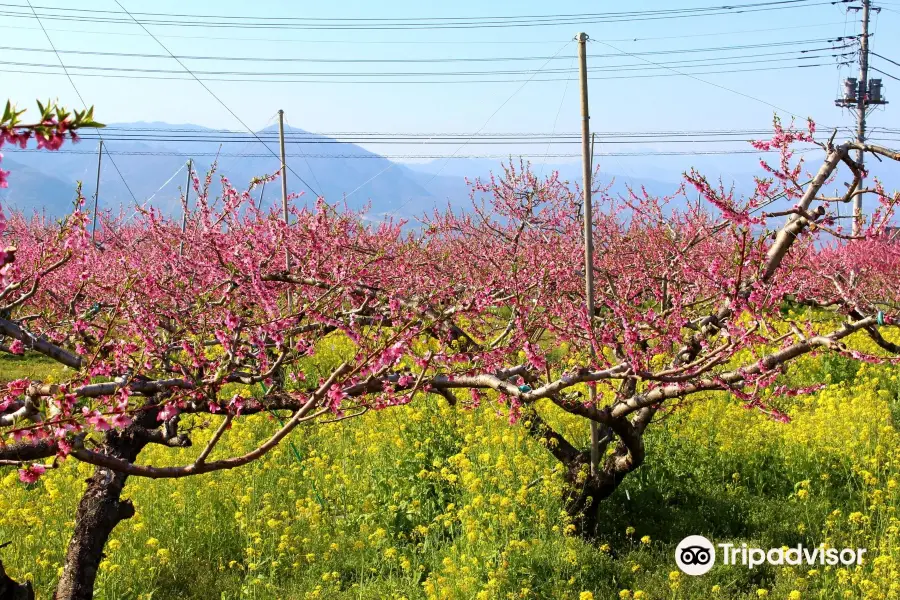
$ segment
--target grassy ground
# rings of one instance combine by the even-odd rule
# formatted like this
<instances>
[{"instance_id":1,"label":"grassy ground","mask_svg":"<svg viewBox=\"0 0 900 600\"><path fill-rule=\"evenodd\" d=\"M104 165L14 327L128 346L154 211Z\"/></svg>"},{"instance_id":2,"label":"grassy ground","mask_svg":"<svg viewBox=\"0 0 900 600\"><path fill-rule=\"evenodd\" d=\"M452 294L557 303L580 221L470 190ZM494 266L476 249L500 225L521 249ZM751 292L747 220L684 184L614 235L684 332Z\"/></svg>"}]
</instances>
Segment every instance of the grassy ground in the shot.
<instances>
[{"instance_id":1,"label":"grassy ground","mask_svg":"<svg viewBox=\"0 0 900 600\"><path fill-rule=\"evenodd\" d=\"M600 538L591 544L574 535L561 499L562 483L548 452L525 435L521 424L510 426L502 408L491 402L476 410L453 409L435 397L342 423L298 431L267 458L242 469L173 481L130 480L126 492L137 506L137 516L115 529L96 587L99 599L440 598L702 599L711 598L897 598L900 594L900 486L900 439L894 419L900 391L897 368L854 365L842 359L808 359L791 372L795 382L828 381L831 385L816 394L784 400L793 422L778 423L722 394L710 394L668 414L651 430L647 462L602 506ZM33 579L42 597L48 598L62 561L76 504L90 468L70 461L29 488L18 484L14 470L6 472L0 492L0 541L15 542L2 551L4 562L16 579ZM673 559L674 546L688 534L767 548L800 543L867 548L869 561L860 569L771 567L753 569L719 566L700 578L679 575ZM267 416L241 421L218 455L246 450L277 425ZM183 450L152 448L141 459L156 465L188 462L210 434L208 428L194 431L195 448ZM547 410L553 422L582 444L588 440L584 424ZM4 374L8 363L24 374L28 364L0 362Z\"/></svg>"},{"instance_id":2,"label":"grassy ground","mask_svg":"<svg viewBox=\"0 0 900 600\"><path fill-rule=\"evenodd\" d=\"M32 379L44 379L47 375L59 371L59 365L50 359L38 354L30 354L27 356L17 356L4 353L0 353L0 383L4 383L18 379L27 378Z\"/></svg>"}]
</instances>

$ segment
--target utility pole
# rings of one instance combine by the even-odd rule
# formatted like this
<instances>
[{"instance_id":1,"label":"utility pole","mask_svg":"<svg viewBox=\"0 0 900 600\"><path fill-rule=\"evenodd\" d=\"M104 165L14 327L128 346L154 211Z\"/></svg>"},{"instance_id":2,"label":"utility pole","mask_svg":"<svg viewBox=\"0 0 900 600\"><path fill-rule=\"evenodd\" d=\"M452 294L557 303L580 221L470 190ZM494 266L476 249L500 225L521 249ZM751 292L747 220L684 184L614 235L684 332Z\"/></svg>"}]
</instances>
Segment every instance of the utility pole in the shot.
<instances>
[{"instance_id":1,"label":"utility pole","mask_svg":"<svg viewBox=\"0 0 900 600\"><path fill-rule=\"evenodd\" d=\"M866 112L866 104L868 92L868 32L870 9L870 0L862 0L862 32L860 42L860 52L859 63L860 67L859 78L859 87L857 97L857 140L860 144L865 142ZM862 193L854 196L853 207L853 235L859 235L862 228ZM863 150L858 150L857 161L861 169L864 164L864 154ZM860 188L864 188L864 182L860 181Z\"/></svg>"},{"instance_id":2,"label":"utility pole","mask_svg":"<svg viewBox=\"0 0 900 600\"><path fill-rule=\"evenodd\" d=\"M582 123L583 190L584 200L583 205L584 231L586 306L589 332L593 331L594 303L593 260L593 246L592 223L593 215L591 198L592 184L592 147L590 131L587 77L586 50L587 33L581 32L576 35L578 46ZM591 462L590 471L592 476L597 475L599 462L599 428L597 422L591 421ZM593 406L596 402L596 387L589 384L589 401Z\"/></svg>"},{"instance_id":3,"label":"utility pole","mask_svg":"<svg viewBox=\"0 0 900 600\"><path fill-rule=\"evenodd\" d=\"M846 10L861 10L862 22L859 53L859 79L849 78L845 81L845 88L844 97L836 100L836 105L847 108L855 109L857 118L857 130L856 141L861 144L865 143L866 137L866 116L870 106L882 105L887 103L883 98L881 93L882 87L881 79L868 79L869 41L869 27L871 8L871 0L861 0L862 7L850 7ZM863 216L862 206L863 194L854 195L852 212L853 218L852 232L854 236L860 234L862 230ZM857 162L861 169L864 165L864 154L863 150L857 150ZM860 191L865 186L862 180L859 185ZM881 11L876 6L875 11Z\"/></svg>"},{"instance_id":4,"label":"utility pole","mask_svg":"<svg viewBox=\"0 0 900 600\"><path fill-rule=\"evenodd\" d=\"M100 177L103 148L103 140L101 139L99 143L98 159L95 194L94 198L93 215L93 220L91 238L92 245L94 244L98 217L98 207L99 193Z\"/></svg>"},{"instance_id":5,"label":"utility pole","mask_svg":"<svg viewBox=\"0 0 900 600\"><path fill-rule=\"evenodd\" d=\"M284 131L284 110L278 110L279 122L279 135L281 163L281 183L282 193L283 215L286 226L289 225L289 220L288 197L286 175L286 161ZM290 272L291 262L290 251L286 247L285 263L286 271ZM288 289L287 300L288 314L292 313L292 299L290 291Z\"/></svg>"},{"instance_id":6,"label":"utility pole","mask_svg":"<svg viewBox=\"0 0 900 600\"><path fill-rule=\"evenodd\" d=\"M181 228L182 238L179 247L179 256L183 256L184 242L184 236L186 232L187 222L189 207L188 201L189 197L189 191L191 187L192 179L192 161L190 158L187 163L187 176L184 199L183 210L183 214Z\"/></svg>"}]
</instances>

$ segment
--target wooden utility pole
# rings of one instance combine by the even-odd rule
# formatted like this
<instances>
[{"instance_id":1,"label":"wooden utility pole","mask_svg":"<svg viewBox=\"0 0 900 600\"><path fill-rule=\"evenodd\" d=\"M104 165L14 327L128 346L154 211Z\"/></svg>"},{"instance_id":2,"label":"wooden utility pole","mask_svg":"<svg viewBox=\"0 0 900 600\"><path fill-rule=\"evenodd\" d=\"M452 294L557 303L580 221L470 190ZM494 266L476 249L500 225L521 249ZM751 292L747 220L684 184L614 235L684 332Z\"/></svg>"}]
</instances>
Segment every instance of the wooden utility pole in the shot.
<instances>
[{"instance_id":1,"label":"wooden utility pole","mask_svg":"<svg viewBox=\"0 0 900 600\"><path fill-rule=\"evenodd\" d=\"M869 28L871 11L880 12L881 7L871 7L871 0L861 0L861 6L848 6L847 11L861 11L862 22L861 33L859 40L859 78L847 78L844 84L844 91L835 102L836 106L856 111L857 121L857 132L856 139L859 144L864 144L866 140L866 123L867 111L873 107L887 104L882 91L882 80L878 78L869 79ZM852 235L861 235L863 223L863 193L858 193L854 196L852 206ZM864 165L864 152L858 149L856 161L861 169ZM864 189L864 181L860 180L859 191Z\"/></svg>"},{"instance_id":2,"label":"wooden utility pole","mask_svg":"<svg viewBox=\"0 0 900 600\"><path fill-rule=\"evenodd\" d=\"M98 217L98 211L99 191L101 167L103 148L103 140L101 139L99 143L98 160L95 192L93 210L93 220L91 236L92 245L94 244Z\"/></svg>"},{"instance_id":3,"label":"wooden utility pole","mask_svg":"<svg viewBox=\"0 0 900 600\"><path fill-rule=\"evenodd\" d=\"M281 163L281 183L282 193L283 215L285 224L289 226L289 220L288 197L286 175L286 161L284 131L284 110L278 110L279 122L279 135ZM286 248L285 268L288 273L291 267L291 262L290 251ZM292 299L290 291L288 289L287 300L288 314L292 313Z\"/></svg>"},{"instance_id":4,"label":"wooden utility pole","mask_svg":"<svg viewBox=\"0 0 900 600\"><path fill-rule=\"evenodd\" d=\"M187 163L187 174L183 208L183 214L181 226L182 239L181 239L179 247L179 256L183 256L184 242L184 236L186 232L188 214L189 210L189 192L192 182L192 161L190 158Z\"/></svg>"},{"instance_id":5,"label":"wooden utility pole","mask_svg":"<svg viewBox=\"0 0 900 600\"><path fill-rule=\"evenodd\" d=\"M868 42L869 33L868 33L870 14L870 0L862 0L862 31L860 41L860 54L859 63L860 67L859 84L857 95L857 141L861 144L865 142L866 115L868 89L868 55L869 51ZM857 194L853 201L853 235L859 235L862 229L863 214L862 209L862 194ZM857 157L858 164L862 169L864 162L864 154L863 150L858 150ZM864 182L860 181L859 189L864 188Z\"/></svg>"},{"instance_id":6,"label":"wooden utility pole","mask_svg":"<svg viewBox=\"0 0 900 600\"><path fill-rule=\"evenodd\" d=\"M587 34L582 32L577 34L581 98L582 128L583 184L583 205L584 231L586 304L589 332L593 331L594 304L593 259L593 242L592 227L593 215L591 198L592 184L592 147L590 131L587 77L586 48ZM599 462L599 428L597 422L591 421L591 475L597 475ZM593 406L596 402L596 387L589 384L589 400Z\"/></svg>"}]
</instances>

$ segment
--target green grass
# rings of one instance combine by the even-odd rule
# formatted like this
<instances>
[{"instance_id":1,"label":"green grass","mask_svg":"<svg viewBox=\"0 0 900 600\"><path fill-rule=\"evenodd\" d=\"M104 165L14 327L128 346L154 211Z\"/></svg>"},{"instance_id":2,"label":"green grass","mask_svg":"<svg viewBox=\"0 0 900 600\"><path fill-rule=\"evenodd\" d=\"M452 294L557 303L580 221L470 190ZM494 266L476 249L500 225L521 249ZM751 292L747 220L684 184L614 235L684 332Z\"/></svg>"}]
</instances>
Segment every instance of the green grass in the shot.
<instances>
[{"instance_id":1,"label":"green grass","mask_svg":"<svg viewBox=\"0 0 900 600\"><path fill-rule=\"evenodd\" d=\"M571 534L554 460L517 425L510 425L502 407L487 400L479 410L454 409L437 397L422 397L410 406L390 409L338 424L297 430L291 437L301 458L297 461L287 444L245 468L178 480L130 479L125 493L136 504L137 516L116 528L100 571L96 597L102 600L334 598L578 599L588 592L597 600L639 595L646 599L775 598L887 598L897 597L900 559L900 456L897 431L889 415L898 391L897 368L843 365L807 360L790 373L798 383L829 374L836 382L817 394L785 400L794 421L781 424L723 394L712 394L663 415L648 431L648 460L602 505L599 538L589 542ZM15 542L1 553L13 577L32 579L42 597L49 597L62 562L75 509L90 467L70 461L27 489L8 470L0 487L0 541ZM740 568L718 566L702 577L678 576L673 557L674 546L689 533L767 548L802 543L868 548L871 561L858 572L788 567ZM277 426L269 416L239 420L214 457L244 453ZM182 450L152 447L140 457L145 464L188 464L218 422L215 418L192 434L196 446ZM546 417L582 445L589 437L585 422L545 409ZM184 426L202 426L204 419L185 418Z\"/></svg>"},{"instance_id":2,"label":"green grass","mask_svg":"<svg viewBox=\"0 0 900 600\"><path fill-rule=\"evenodd\" d=\"M0 383L3 383L24 378L42 380L52 374L61 370L60 365L52 360L39 354L29 352L21 357L5 353L0 353Z\"/></svg>"}]
</instances>

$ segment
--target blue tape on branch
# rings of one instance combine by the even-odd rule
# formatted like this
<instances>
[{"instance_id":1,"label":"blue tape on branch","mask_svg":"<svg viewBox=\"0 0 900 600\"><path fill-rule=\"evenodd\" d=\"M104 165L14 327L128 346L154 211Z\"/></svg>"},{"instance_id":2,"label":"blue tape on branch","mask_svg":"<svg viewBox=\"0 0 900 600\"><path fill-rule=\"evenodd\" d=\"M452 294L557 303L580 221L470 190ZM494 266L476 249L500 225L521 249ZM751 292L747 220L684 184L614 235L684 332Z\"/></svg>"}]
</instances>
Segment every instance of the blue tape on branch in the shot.
<instances>
[{"instance_id":1,"label":"blue tape on branch","mask_svg":"<svg viewBox=\"0 0 900 600\"><path fill-rule=\"evenodd\" d=\"M885 324L884 319L884 315L883 311L878 311L876 317L876 318L878 325L882 325L883 326Z\"/></svg>"}]
</instances>

